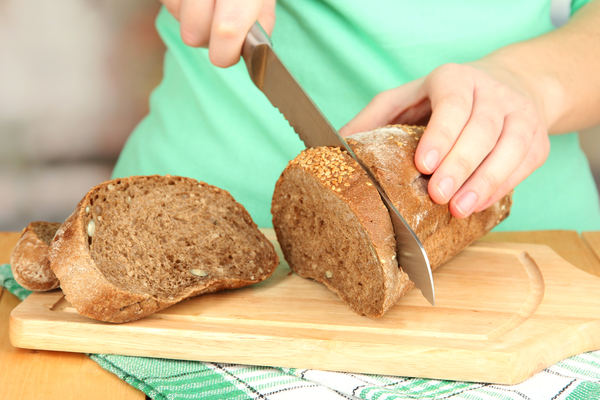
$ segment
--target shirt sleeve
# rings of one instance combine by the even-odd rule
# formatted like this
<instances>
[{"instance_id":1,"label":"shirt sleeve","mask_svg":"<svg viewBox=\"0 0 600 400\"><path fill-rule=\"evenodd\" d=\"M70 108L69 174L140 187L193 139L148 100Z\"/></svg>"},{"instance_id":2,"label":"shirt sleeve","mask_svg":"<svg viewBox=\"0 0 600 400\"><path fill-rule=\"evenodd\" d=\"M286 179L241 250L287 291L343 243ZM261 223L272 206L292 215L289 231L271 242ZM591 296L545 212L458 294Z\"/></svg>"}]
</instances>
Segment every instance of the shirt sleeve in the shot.
<instances>
[{"instance_id":1,"label":"shirt sleeve","mask_svg":"<svg viewBox=\"0 0 600 400\"><path fill-rule=\"evenodd\" d=\"M583 6L593 0L572 0L571 5L571 15L572 15L576 12Z\"/></svg>"}]
</instances>

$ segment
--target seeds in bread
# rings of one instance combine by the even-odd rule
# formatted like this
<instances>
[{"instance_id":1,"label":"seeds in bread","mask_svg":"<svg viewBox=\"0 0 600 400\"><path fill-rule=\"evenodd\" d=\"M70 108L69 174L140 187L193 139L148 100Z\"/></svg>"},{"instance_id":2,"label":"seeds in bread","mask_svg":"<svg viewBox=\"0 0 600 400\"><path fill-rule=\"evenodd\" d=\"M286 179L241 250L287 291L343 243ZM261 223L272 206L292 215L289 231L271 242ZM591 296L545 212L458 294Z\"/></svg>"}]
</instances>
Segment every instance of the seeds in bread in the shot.
<instances>
[{"instance_id":1,"label":"seeds in bread","mask_svg":"<svg viewBox=\"0 0 600 400\"><path fill-rule=\"evenodd\" d=\"M391 220L374 186L370 186L366 174L348 154L336 148L320 147L306 150L290 163L277 182L272 203L273 225L284 255L291 268L300 276L313 279L324 284L339 295L355 312L372 317L381 316L409 287L410 282L406 274L400 271L395 256L395 238L388 233L392 230Z\"/></svg>"},{"instance_id":2,"label":"seeds in bread","mask_svg":"<svg viewBox=\"0 0 600 400\"><path fill-rule=\"evenodd\" d=\"M357 313L375 318L380 317L405 293L415 285L397 265L395 236L389 215L377 191L371 184L366 174L350 156L339 149L316 148L305 150L289 163L276 184L272 205L273 224L284 255L291 268L301 276L317 280L335 292ZM510 194L487 209L464 219L455 219L450 213L447 205L434 204L427 192L428 176L421 175L414 165L414 152L425 128L409 126L391 126L352 136L346 141L378 182L423 243L433 270L442 264L472 242L485 234L508 215L512 202Z\"/></svg>"},{"instance_id":3,"label":"seeds in bread","mask_svg":"<svg viewBox=\"0 0 600 400\"><path fill-rule=\"evenodd\" d=\"M202 182L183 177L154 175L123 178L106 182L93 188L81 201L54 238L50 254L51 265L59 279L68 301L82 314L102 321L117 322L133 321L190 297L205 293L245 286L264 280L272 274L278 264L278 258L272 245L258 229L247 212L228 192Z\"/></svg>"},{"instance_id":4,"label":"seeds in bread","mask_svg":"<svg viewBox=\"0 0 600 400\"><path fill-rule=\"evenodd\" d=\"M48 252L49 246L56 232L62 224L56 223L37 221L30 223L23 231L21 237L14 248L11 254L11 270L16 281L23 287L29 290L36 291L45 291L54 289L60 286L59 280L51 269L48 257Z\"/></svg>"}]
</instances>

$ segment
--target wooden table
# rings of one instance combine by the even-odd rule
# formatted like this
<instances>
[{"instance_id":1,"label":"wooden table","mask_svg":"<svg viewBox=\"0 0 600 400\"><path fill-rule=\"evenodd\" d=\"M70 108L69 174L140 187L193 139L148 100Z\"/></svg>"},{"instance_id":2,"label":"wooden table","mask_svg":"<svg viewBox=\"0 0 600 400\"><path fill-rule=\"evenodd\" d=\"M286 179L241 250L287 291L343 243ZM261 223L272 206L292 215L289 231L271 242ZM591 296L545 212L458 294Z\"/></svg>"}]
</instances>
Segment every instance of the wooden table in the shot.
<instances>
[{"instance_id":1,"label":"wooden table","mask_svg":"<svg viewBox=\"0 0 600 400\"><path fill-rule=\"evenodd\" d=\"M44 399L48 400L89 399L115 399L142 400L146 398L145 394L132 387L111 373L106 371L84 354L76 353L42 351L18 349L12 346L9 340L9 315L13 308L17 306L19 300L6 290L0 289L0 399ZM0 264L9 262L12 249L20 237L20 233L0 233Z\"/></svg>"},{"instance_id":2,"label":"wooden table","mask_svg":"<svg viewBox=\"0 0 600 400\"><path fill-rule=\"evenodd\" d=\"M41 398L50 400L57 399L144 399L145 395L110 373L101 368L84 354L17 349L10 344L8 334L8 321L11 310L19 303L18 299L0 287L0 398L21 399ZM600 276L600 232L588 232L580 236L574 231L535 231L526 232L490 233L481 240L487 241L544 244L548 245L569 262L582 270ZM8 263L12 249L19 237L19 233L0 233L0 263Z\"/></svg>"}]
</instances>

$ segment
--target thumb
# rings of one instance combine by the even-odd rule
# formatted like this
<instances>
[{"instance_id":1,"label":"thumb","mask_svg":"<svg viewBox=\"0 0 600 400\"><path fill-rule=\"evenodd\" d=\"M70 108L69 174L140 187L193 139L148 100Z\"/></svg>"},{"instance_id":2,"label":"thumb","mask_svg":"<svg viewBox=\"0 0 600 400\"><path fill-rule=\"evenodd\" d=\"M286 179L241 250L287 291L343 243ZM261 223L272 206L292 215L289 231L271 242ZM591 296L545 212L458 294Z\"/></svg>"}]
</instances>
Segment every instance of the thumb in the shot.
<instances>
[{"instance_id":1,"label":"thumb","mask_svg":"<svg viewBox=\"0 0 600 400\"><path fill-rule=\"evenodd\" d=\"M390 124L397 120L399 116L407 110L416 105L423 103L426 97L426 92L422 89L423 77L398 87L384 91L376 95L366 107L344 126L338 131L342 137L346 137L355 133L367 131Z\"/></svg>"}]
</instances>

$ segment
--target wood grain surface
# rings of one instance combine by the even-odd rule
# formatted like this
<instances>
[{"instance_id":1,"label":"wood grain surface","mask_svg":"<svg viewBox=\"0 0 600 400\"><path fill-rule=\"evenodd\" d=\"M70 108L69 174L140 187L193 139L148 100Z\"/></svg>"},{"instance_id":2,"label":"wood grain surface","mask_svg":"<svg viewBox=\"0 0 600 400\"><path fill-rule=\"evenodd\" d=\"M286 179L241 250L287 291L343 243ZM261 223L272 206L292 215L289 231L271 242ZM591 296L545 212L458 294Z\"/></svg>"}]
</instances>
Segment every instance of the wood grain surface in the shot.
<instances>
[{"instance_id":1,"label":"wood grain surface","mask_svg":"<svg viewBox=\"0 0 600 400\"><path fill-rule=\"evenodd\" d=\"M542 244L550 246L554 251L570 263L584 271L588 272L596 276L600 276L600 257L590 247L589 248L576 231L533 231L511 232L493 232L486 235L481 241L521 243ZM598 238L596 244L600 246L600 232L585 232L582 237L593 237Z\"/></svg>"},{"instance_id":2,"label":"wood grain surface","mask_svg":"<svg viewBox=\"0 0 600 400\"><path fill-rule=\"evenodd\" d=\"M0 399L24 399L65 400L96 399L100 400L113 399L145 399L145 395L132 387L114 375L104 370L84 354L76 353L19 349L12 346L9 340L9 316L12 310L20 303L18 299L7 291L0 288ZM20 237L20 233L12 233L0 232L0 264L9 262L12 249Z\"/></svg>"},{"instance_id":3,"label":"wood grain surface","mask_svg":"<svg viewBox=\"0 0 600 400\"><path fill-rule=\"evenodd\" d=\"M587 245L591 250L595 256L596 258L600 260L600 232L583 232L582 235L583 239ZM599 276L600 276L600 274L595 274Z\"/></svg>"},{"instance_id":4,"label":"wood grain surface","mask_svg":"<svg viewBox=\"0 0 600 400\"><path fill-rule=\"evenodd\" d=\"M79 315L63 297L60 291L34 294L13 311L11 322L11 340L20 347L85 352L97 352L236 363L322 369L497 383L517 383L563 358L600 347L600 279L574 267L547 246L524 244L505 244L480 242L465 250L434 273L437 306L432 308L417 290L411 291L381 319L375 320L355 315L331 292L321 285L289 273L289 268L283 261L273 276L263 283L242 289L203 296L186 301L136 322L118 325L98 322ZM600 272L600 265L594 254L574 232L528 232L516 234L490 234L485 241L505 240L549 243L580 268L592 272ZM266 234L274 241L273 233L269 230Z\"/></svg>"}]
</instances>

